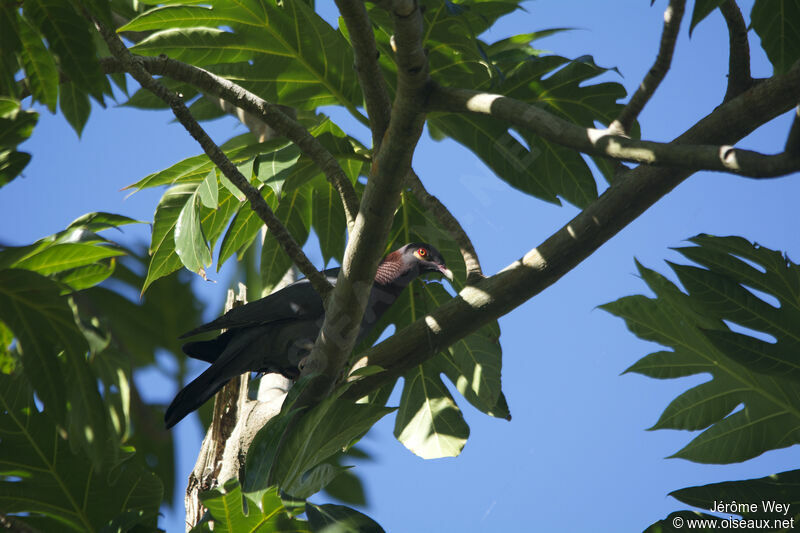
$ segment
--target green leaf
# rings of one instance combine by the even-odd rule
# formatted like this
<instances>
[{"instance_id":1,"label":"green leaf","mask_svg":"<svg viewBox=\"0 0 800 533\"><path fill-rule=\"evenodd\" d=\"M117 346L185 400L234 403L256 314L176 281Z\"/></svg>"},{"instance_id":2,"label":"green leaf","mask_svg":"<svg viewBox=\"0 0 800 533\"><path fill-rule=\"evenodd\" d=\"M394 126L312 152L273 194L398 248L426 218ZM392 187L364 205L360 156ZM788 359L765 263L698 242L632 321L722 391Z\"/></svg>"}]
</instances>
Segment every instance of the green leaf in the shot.
<instances>
[{"instance_id":1,"label":"green leaf","mask_svg":"<svg viewBox=\"0 0 800 533\"><path fill-rule=\"evenodd\" d=\"M18 19L19 36L23 51L22 55L23 63L25 67L26 79L34 99L44 103L51 112L55 112L58 99L59 74L54 60L42 41L42 37L36 30L23 16Z\"/></svg>"},{"instance_id":2,"label":"green leaf","mask_svg":"<svg viewBox=\"0 0 800 533\"><path fill-rule=\"evenodd\" d=\"M280 197L284 182L287 178L300 157L301 153L299 148L294 143L289 143L284 146L276 150L266 154L261 155L256 158L258 180L272 188L277 196Z\"/></svg>"},{"instance_id":3,"label":"green leaf","mask_svg":"<svg viewBox=\"0 0 800 533\"><path fill-rule=\"evenodd\" d=\"M183 6L167 6L154 8L143 13L117 30L121 32L128 31L149 31L167 28L188 28L202 26L216 26L220 21L220 16L209 7L199 6L181 5ZM238 22L243 23L250 22L245 19ZM237 22L235 18L232 22Z\"/></svg>"},{"instance_id":4,"label":"green leaf","mask_svg":"<svg viewBox=\"0 0 800 533\"><path fill-rule=\"evenodd\" d=\"M295 190L283 197L278 204L278 209L274 212L300 246L306 242L311 224L311 207L309 199L310 191L306 188ZM262 290L267 294L279 282L293 264L291 260L271 232L267 231L262 247L260 270L262 281Z\"/></svg>"},{"instance_id":5,"label":"green leaf","mask_svg":"<svg viewBox=\"0 0 800 533\"><path fill-rule=\"evenodd\" d=\"M193 194L195 187L189 183L172 187L166 191L157 207L154 219L152 237L149 251L151 256L146 278L142 288L142 294L156 280L173 272L180 269L182 263L175 250L175 229L178 218L187 203L194 198Z\"/></svg>"},{"instance_id":6,"label":"green leaf","mask_svg":"<svg viewBox=\"0 0 800 533\"><path fill-rule=\"evenodd\" d=\"M6 323L20 343L25 374L44 404L46 410L56 421L63 422L68 411L69 434L71 441L82 446L96 466L100 465L111 443L107 437L107 424L104 406L85 358L86 342L75 324L71 310L59 295L59 288L54 282L35 273L24 270L0 270L0 319ZM62 350L64 357L57 356Z\"/></svg>"},{"instance_id":7,"label":"green leaf","mask_svg":"<svg viewBox=\"0 0 800 533\"><path fill-rule=\"evenodd\" d=\"M751 14L751 25L760 38L762 47L773 66L775 74L785 74L800 56L800 5L796 0L755 0Z\"/></svg>"},{"instance_id":8,"label":"green leaf","mask_svg":"<svg viewBox=\"0 0 800 533\"><path fill-rule=\"evenodd\" d=\"M104 394L103 398L109 412L113 430L120 442L127 442L130 437L131 405L131 370L130 359L128 355L112 348L108 348L93 356L90 362L93 373L103 384Z\"/></svg>"},{"instance_id":9,"label":"green leaf","mask_svg":"<svg viewBox=\"0 0 800 533\"><path fill-rule=\"evenodd\" d=\"M0 150L0 187L8 183L20 174L30 161L31 157L30 153L7 150Z\"/></svg>"},{"instance_id":10,"label":"green leaf","mask_svg":"<svg viewBox=\"0 0 800 533\"><path fill-rule=\"evenodd\" d=\"M690 37L696 25L704 19L720 5L726 0L696 0L689 29Z\"/></svg>"},{"instance_id":11,"label":"green leaf","mask_svg":"<svg viewBox=\"0 0 800 533\"><path fill-rule=\"evenodd\" d=\"M316 533L384 533L383 528L376 522L364 514L346 506L330 504L318 505L307 503L306 510L311 530Z\"/></svg>"},{"instance_id":12,"label":"green leaf","mask_svg":"<svg viewBox=\"0 0 800 533\"><path fill-rule=\"evenodd\" d=\"M247 89L271 101L304 109L312 109L321 105L345 105L356 117L363 118L356 108L362 101L355 73L352 68L353 60L352 51L346 40L304 2L273 3L254 0L235 1L226 0L214 3L212 10L201 7L177 6L151 10L128 24L127 28L145 28L158 31L134 47L137 52L147 55L165 53L171 57L198 65L216 65L215 72L239 83Z\"/></svg>"},{"instance_id":13,"label":"green leaf","mask_svg":"<svg viewBox=\"0 0 800 533\"><path fill-rule=\"evenodd\" d=\"M14 147L29 138L38 120L38 113L31 111L13 110L0 118L0 147Z\"/></svg>"},{"instance_id":14,"label":"green leaf","mask_svg":"<svg viewBox=\"0 0 800 533\"><path fill-rule=\"evenodd\" d=\"M71 312L64 301L59 296L59 287L50 280L28 270L0 270L0 318L14 334L21 346L21 358L29 379L48 412L58 421L66 420L66 385L63 367L57 355L61 349L70 348L78 351L85 350L84 340L75 327Z\"/></svg>"},{"instance_id":15,"label":"green leaf","mask_svg":"<svg viewBox=\"0 0 800 533\"><path fill-rule=\"evenodd\" d=\"M266 490L270 473L274 467L279 445L285 431L293 417L286 414L281 414L273 417L257 432L247 452L244 481L244 489L249 493Z\"/></svg>"},{"instance_id":16,"label":"green leaf","mask_svg":"<svg viewBox=\"0 0 800 533\"><path fill-rule=\"evenodd\" d=\"M124 225L140 223L145 223L126 216L104 212L94 212L83 215L71 222L67 229L72 228L83 227L93 232L98 232L106 229L117 228Z\"/></svg>"},{"instance_id":17,"label":"green leaf","mask_svg":"<svg viewBox=\"0 0 800 533\"><path fill-rule=\"evenodd\" d=\"M80 136L89 116L91 109L90 101L87 95L77 88L75 84L71 83L63 83L60 88L59 99L59 105L66 119L76 132Z\"/></svg>"},{"instance_id":18,"label":"green leaf","mask_svg":"<svg viewBox=\"0 0 800 533\"><path fill-rule=\"evenodd\" d=\"M486 117L450 114L452 115L434 115L429 118L429 125L453 139L472 151L499 177L518 190L552 203L559 204L555 191L547 181L547 175L534 170L534 163L538 156L508 133L508 127Z\"/></svg>"},{"instance_id":19,"label":"green leaf","mask_svg":"<svg viewBox=\"0 0 800 533\"><path fill-rule=\"evenodd\" d=\"M120 249L81 243L65 243L61 244L55 244L16 263L9 265L15 268L21 268L37 272L43 275L52 274L79 267L93 264L102 259L123 255L126 253Z\"/></svg>"},{"instance_id":20,"label":"green leaf","mask_svg":"<svg viewBox=\"0 0 800 533\"><path fill-rule=\"evenodd\" d=\"M424 459L430 459L444 457L454 457L459 455L469 435L469 428L464 420L463 416L446 387L439 377L439 372L432 363L428 362L404 374L405 383L394 429L394 436L411 451Z\"/></svg>"},{"instance_id":21,"label":"green leaf","mask_svg":"<svg viewBox=\"0 0 800 533\"><path fill-rule=\"evenodd\" d=\"M99 472L86 457L72 452L67 442L60 437L58 428L51 417L37 411L31 391L20 377L0 376L0 458L0 472L13 472L18 479L13 481L6 478L0 479L0 505L5 513L25 523L29 517L37 519L38 530L62 531L66 528L77 531L97 531L122 514L130 511L139 515L138 523L152 528L156 526L163 490L158 478L144 469L132 458Z\"/></svg>"},{"instance_id":22,"label":"green leaf","mask_svg":"<svg viewBox=\"0 0 800 533\"><path fill-rule=\"evenodd\" d=\"M38 119L38 113L31 111L22 111L18 100L11 98L0 98L0 187L8 183L20 174L32 157L29 153L15 151L16 146L28 138L31 134Z\"/></svg>"},{"instance_id":23,"label":"green leaf","mask_svg":"<svg viewBox=\"0 0 800 533\"><path fill-rule=\"evenodd\" d=\"M735 237L722 238L700 235L690 240L699 246L678 248L678 252L706 267L706 269L670 264L692 298L713 316L774 337L777 342L769 342L749 335L716 329L705 330L706 336L716 348L732 359L758 372L792 378L800 381L800 360L796 357L800 350L800 267L781 254ZM749 290L748 285L772 296L780 303L777 309ZM747 263L738 257L745 257L751 264ZM761 268L753 268L752 263Z\"/></svg>"},{"instance_id":24,"label":"green leaf","mask_svg":"<svg viewBox=\"0 0 800 533\"><path fill-rule=\"evenodd\" d=\"M206 207L201 207L200 212L201 225L212 249L224 230L228 227L231 218L242 205L242 203L227 191L223 189L220 194L218 201L218 206L214 209L210 209Z\"/></svg>"},{"instance_id":25,"label":"green leaf","mask_svg":"<svg viewBox=\"0 0 800 533\"><path fill-rule=\"evenodd\" d=\"M770 505L774 502L789 505L790 513L787 518L797 515L797 509L800 505L800 469L771 475L763 478L715 483L702 486L689 487L671 492L671 496L688 505L704 509L712 509L717 502L759 503L756 511L736 513L746 518L756 519L760 518L773 519L782 514L773 508L765 508L765 504Z\"/></svg>"},{"instance_id":26,"label":"green leaf","mask_svg":"<svg viewBox=\"0 0 800 533\"><path fill-rule=\"evenodd\" d=\"M502 393L500 376L501 348L494 328L487 327L460 340L452 346L437 359L441 364L442 370L463 396L474 406L485 413L498 418L510 419L510 415L501 398Z\"/></svg>"},{"instance_id":27,"label":"green leaf","mask_svg":"<svg viewBox=\"0 0 800 533\"><path fill-rule=\"evenodd\" d=\"M259 504L248 494L243 494L237 480L233 479L225 483L224 488L225 492L216 489L200 494L200 499L205 507L210 511L214 521L214 531L223 533L245 531L266 531L278 533L286 533L293 532L300 533L309 531L304 522L291 518L274 488L263 493ZM246 501L247 512L245 512L243 505Z\"/></svg>"},{"instance_id":28,"label":"green leaf","mask_svg":"<svg viewBox=\"0 0 800 533\"><path fill-rule=\"evenodd\" d=\"M249 203L241 205L225 235L221 246L218 261L218 270L225 261L230 258L233 254L238 252L240 256L252 243L259 231L263 227L263 222L252 209ZM277 199L273 191L268 187L263 187L260 192L265 201L271 209L275 210L277 203Z\"/></svg>"},{"instance_id":29,"label":"green leaf","mask_svg":"<svg viewBox=\"0 0 800 533\"><path fill-rule=\"evenodd\" d=\"M13 333L7 327L4 322L0 321L0 374L4 374L8 375L13 374L17 366L17 355L11 351L10 346L14 339Z\"/></svg>"},{"instance_id":30,"label":"green leaf","mask_svg":"<svg viewBox=\"0 0 800 533\"><path fill-rule=\"evenodd\" d=\"M314 467L318 466L340 451L350 446L376 422L394 409L368 404L356 404L334 396L325 400L301 416L298 422L290 428L290 433L284 436L284 441L273 464L269 482L274 483L283 488L302 486L302 481Z\"/></svg>"},{"instance_id":31,"label":"green leaf","mask_svg":"<svg viewBox=\"0 0 800 533\"><path fill-rule=\"evenodd\" d=\"M785 447L800 442L800 388L792 362L797 354L794 332L800 328L797 307L800 283L800 270L776 252L754 246L737 237L720 238L702 235L691 240L700 246L678 249L682 254L704 265L708 270L678 265L672 265L689 294L682 292L667 279L640 265L640 274L657 297L630 296L602 306L606 310L625 319L630 330L641 338L667 346L672 350L650 354L627 370L659 378L669 378L710 372L712 379L680 395L666 409L653 429L663 428L705 430L674 456L705 463L727 463L747 460L768 450ZM745 326L771 332L784 350L765 349L754 358L752 343L746 346L752 351L744 354L742 347L719 342L721 338L730 339L726 320L744 322ZM779 311L743 288L744 283L779 298L782 305ZM757 263L764 271L755 268L741 258ZM791 330L770 329L780 326ZM784 358L775 357L782 350Z\"/></svg>"},{"instance_id":32,"label":"green leaf","mask_svg":"<svg viewBox=\"0 0 800 533\"><path fill-rule=\"evenodd\" d=\"M496 323L479 330L458 341L433 360L467 400L482 412L503 418L508 417L510 413L496 410L501 394L501 366L502 352L499 341L499 328ZM441 284L430 283L423 286L426 298L423 310L430 312L452 298L444 289Z\"/></svg>"},{"instance_id":33,"label":"green leaf","mask_svg":"<svg viewBox=\"0 0 800 533\"><path fill-rule=\"evenodd\" d=\"M192 64L201 67L221 63L231 63L250 60L253 56L253 49L258 47L258 43L244 36L213 28L203 27L194 28L178 28L159 31L147 37L131 48L132 52L146 56L156 56L165 54L174 59Z\"/></svg>"},{"instance_id":34,"label":"green leaf","mask_svg":"<svg viewBox=\"0 0 800 533\"><path fill-rule=\"evenodd\" d=\"M198 187L197 191L202 205L210 209L216 209L218 205L219 191L217 181L217 173L216 169L212 169Z\"/></svg>"},{"instance_id":35,"label":"green leaf","mask_svg":"<svg viewBox=\"0 0 800 533\"><path fill-rule=\"evenodd\" d=\"M193 272L204 275L205 269L212 261L211 252L200 222L199 201L197 191L185 203L176 221L174 229L174 237L175 251L186 268Z\"/></svg>"},{"instance_id":36,"label":"green leaf","mask_svg":"<svg viewBox=\"0 0 800 533\"><path fill-rule=\"evenodd\" d=\"M307 498L316 493L324 489L330 483L340 475L352 467L344 467L327 463L323 463L312 468L297 478L293 480L293 483L285 488L286 492L294 497L302 499Z\"/></svg>"},{"instance_id":37,"label":"green leaf","mask_svg":"<svg viewBox=\"0 0 800 533\"><path fill-rule=\"evenodd\" d=\"M103 93L109 90L109 85L99 65L93 40L90 31L89 21L77 13L72 7L71 3L58 0L31 0L24 3L23 12L45 36L51 48L58 58L59 66L71 81L71 85L78 88L72 90L85 98L86 93L93 95L99 102L103 102ZM79 131L74 122L69 122ZM65 106L62 100L62 111ZM74 95L73 100L78 98Z\"/></svg>"},{"instance_id":38,"label":"green leaf","mask_svg":"<svg viewBox=\"0 0 800 533\"><path fill-rule=\"evenodd\" d=\"M327 484L324 490L327 495L335 499L349 504L361 506L366 506L367 502L364 487L362 481L350 470L345 470Z\"/></svg>"},{"instance_id":39,"label":"green leaf","mask_svg":"<svg viewBox=\"0 0 800 533\"><path fill-rule=\"evenodd\" d=\"M198 183L207 177L208 173L215 167L205 154L201 154L183 160L163 170L151 174L133 184L129 185L124 189L134 188L139 190L164 185L175 185L183 183ZM221 147L225 153L234 164L246 164L256 155L270 150L278 144L285 144L285 141L268 141L264 143L257 143L249 133L235 138L226 143ZM241 198L241 192L231 183L221 176L220 181L235 195Z\"/></svg>"},{"instance_id":40,"label":"green leaf","mask_svg":"<svg viewBox=\"0 0 800 533\"><path fill-rule=\"evenodd\" d=\"M96 285L109 278L113 273L115 268L116 262L113 260L105 262L101 262L69 270L58 274L55 278L57 281L66 285L73 291L79 291Z\"/></svg>"},{"instance_id":41,"label":"green leaf","mask_svg":"<svg viewBox=\"0 0 800 533\"><path fill-rule=\"evenodd\" d=\"M313 189L312 205L313 217L312 224L319 241L323 259L326 265L335 257L340 263L343 257L346 235L346 219L343 207L338 193L330 183L325 182Z\"/></svg>"}]
</instances>

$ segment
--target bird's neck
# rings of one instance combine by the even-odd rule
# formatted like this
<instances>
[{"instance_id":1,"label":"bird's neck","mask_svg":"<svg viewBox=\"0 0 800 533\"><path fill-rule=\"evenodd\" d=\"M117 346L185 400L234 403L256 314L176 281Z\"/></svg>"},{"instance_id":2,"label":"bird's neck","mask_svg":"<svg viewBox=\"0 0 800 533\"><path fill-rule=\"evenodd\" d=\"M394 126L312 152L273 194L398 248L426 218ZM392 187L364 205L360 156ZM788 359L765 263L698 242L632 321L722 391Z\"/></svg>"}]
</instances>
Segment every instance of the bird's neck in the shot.
<instances>
[{"instance_id":1,"label":"bird's neck","mask_svg":"<svg viewBox=\"0 0 800 533\"><path fill-rule=\"evenodd\" d=\"M375 279L376 284L384 286L391 285L398 288L398 292L402 290L415 276L411 270L404 272L405 265L399 256L399 252L392 252L379 264L376 272Z\"/></svg>"}]
</instances>

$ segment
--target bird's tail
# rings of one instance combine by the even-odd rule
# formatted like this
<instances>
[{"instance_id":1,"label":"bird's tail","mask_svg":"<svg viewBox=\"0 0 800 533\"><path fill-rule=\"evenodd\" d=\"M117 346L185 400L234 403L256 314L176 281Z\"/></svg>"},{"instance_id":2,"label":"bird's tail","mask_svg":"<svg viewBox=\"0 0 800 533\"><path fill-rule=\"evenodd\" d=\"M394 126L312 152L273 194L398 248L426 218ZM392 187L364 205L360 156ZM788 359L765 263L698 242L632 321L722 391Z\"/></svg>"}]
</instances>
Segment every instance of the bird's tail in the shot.
<instances>
[{"instance_id":1,"label":"bird's tail","mask_svg":"<svg viewBox=\"0 0 800 533\"><path fill-rule=\"evenodd\" d=\"M187 355L193 358L205 361L210 363L214 363L222 352L225 350L232 335L232 331L228 331L211 340L189 342L182 345L182 351Z\"/></svg>"},{"instance_id":2,"label":"bird's tail","mask_svg":"<svg viewBox=\"0 0 800 533\"><path fill-rule=\"evenodd\" d=\"M222 369L212 365L178 393L167 409L164 417L166 428L169 429L193 411L197 409L202 405L224 386L230 378L223 375Z\"/></svg>"}]
</instances>

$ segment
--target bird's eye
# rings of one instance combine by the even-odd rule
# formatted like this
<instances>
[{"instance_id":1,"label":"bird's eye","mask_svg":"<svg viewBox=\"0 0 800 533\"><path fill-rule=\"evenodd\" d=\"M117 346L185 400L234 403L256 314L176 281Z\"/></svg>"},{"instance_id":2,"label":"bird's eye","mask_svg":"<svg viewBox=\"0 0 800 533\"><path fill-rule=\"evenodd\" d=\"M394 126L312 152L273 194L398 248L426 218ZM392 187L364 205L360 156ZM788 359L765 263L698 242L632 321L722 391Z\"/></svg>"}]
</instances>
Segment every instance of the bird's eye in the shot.
<instances>
[{"instance_id":1,"label":"bird's eye","mask_svg":"<svg viewBox=\"0 0 800 533\"><path fill-rule=\"evenodd\" d=\"M428 251L424 248L419 248L416 253L418 257L423 258L427 257L428 253Z\"/></svg>"}]
</instances>

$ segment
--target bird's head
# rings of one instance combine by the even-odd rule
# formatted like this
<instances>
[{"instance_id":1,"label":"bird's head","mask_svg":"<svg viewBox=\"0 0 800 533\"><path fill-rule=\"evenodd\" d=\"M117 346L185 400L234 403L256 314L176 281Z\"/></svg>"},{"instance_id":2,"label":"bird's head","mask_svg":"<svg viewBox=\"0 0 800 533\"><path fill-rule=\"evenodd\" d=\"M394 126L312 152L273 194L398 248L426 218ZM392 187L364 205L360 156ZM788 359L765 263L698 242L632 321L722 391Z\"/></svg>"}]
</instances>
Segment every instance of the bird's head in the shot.
<instances>
[{"instance_id":1,"label":"bird's head","mask_svg":"<svg viewBox=\"0 0 800 533\"><path fill-rule=\"evenodd\" d=\"M399 282L405 284L422 274L433 272L440 273L450 280L453 281L453 274L446 266L441 253L433 246L423 243L414 242L405 245L386 256L379 266L376 275L376 281L383 284Z\"/></svg>"}]
</instances>

